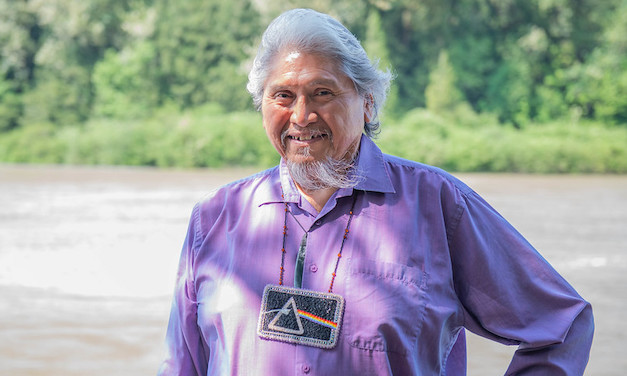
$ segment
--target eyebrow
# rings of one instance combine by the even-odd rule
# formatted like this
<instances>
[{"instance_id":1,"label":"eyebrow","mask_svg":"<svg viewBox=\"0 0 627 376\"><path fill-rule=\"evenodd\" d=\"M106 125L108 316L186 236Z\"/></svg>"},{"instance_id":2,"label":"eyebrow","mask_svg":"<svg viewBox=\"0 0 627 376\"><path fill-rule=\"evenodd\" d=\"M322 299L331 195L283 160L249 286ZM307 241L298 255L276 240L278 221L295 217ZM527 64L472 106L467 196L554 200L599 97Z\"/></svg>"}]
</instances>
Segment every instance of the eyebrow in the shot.
<instances>
[{"instance_id":1,"label":"eyebrow","mask_svg":"<svg viewBox=\"0 0 627 376\"><path fill-rule=\"evenodd\" d=\"M339 87L339 83L335 80L331 79L327 79L321 78L322 79L317 79L311 82L306 84L306 86L328 86L332 88L336 88ZM288 90L294 87L296 85L288 85L279 84L273 85L268 86L267 90L274 92L279 91Z\"/></svg>"},{"instance_id":2,"label":"eyebrow","mask_svg":"<svg viewBox=\"0 0 627 376\"><path fill-rule=\"evenodd\" d=\"M271 85L267 87L265 91L270 92L275 92L287 90L291 87L287 85Z\"/></svg>"},{"instance_id":3,"label":"eyebrow","mask_svg":"<svg viewBox=\"0 0 627 376\"><path fill-rule=\"evenodd\" d=\"M308 85L317 86L315 85L331 86L335 86L335 87L339 86L339 82L335 80L331 79L318 79L313 81Z\"/></svg>"}]
</instances>

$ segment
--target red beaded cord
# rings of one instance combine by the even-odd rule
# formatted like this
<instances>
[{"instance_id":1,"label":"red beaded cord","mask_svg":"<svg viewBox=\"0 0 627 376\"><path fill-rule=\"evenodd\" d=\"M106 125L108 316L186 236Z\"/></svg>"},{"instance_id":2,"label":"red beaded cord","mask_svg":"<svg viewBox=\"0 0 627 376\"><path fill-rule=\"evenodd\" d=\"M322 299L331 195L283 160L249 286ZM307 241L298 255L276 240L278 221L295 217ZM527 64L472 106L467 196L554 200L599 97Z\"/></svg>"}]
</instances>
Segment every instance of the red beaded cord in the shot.
<instances>
[{"instance_id":1,"label":"red beaded cord","mask_svg":"<svg viewBox=\"0 0 627 376\"><path fill-rule=\"evenodd\" d=\"M346 240L349 232L350 225L352 221L353 216L353 212L355 205L357 196L358 195L354 194L352 203L351 208L349 212L349 218L345 229L345 233L343 237L338 256L334 270L332 274L332 278L328 292L330 293L332 292L335 279L344 246Z\"/></svg>"},{"instance_id":2,"label":"red beaded cord","mask_svg":"<svg viewBox=\"0 0 627 376\"><path fill-rule=\"evenodd\" d=\"M282 251L281 259L281 263L279 281L279 285L283 285L284 269L285 258L286 252L285 248L286 244L287 232L287 220L288 204L289 203L285 202L285 213L284 218L283 235L283 239L281 253ZM282 200L283 198L283 193L282 195Z\"/></svg>"},{"instance_id":3,"label":"red beaded cord","mask_svg":"<svg viewBox=\"0 0 627 376\"><path fill-rule=\"evenodd\" d=\"M358 195L354 194L352 203L351 208L349 212L349 216L342 240L339 252L338 253L334 271L332 272L332 276L328 292L330 293L332 292L334 283L340 260L342 256L343 247L348 236L350 225L352 221L353 216L353 212L355 205L357 196ZM283 237L283 242L281 264L280 270L279 285L283 285L284 266L286 250L285 249L287 234L287 214L289 210L287 201L285 204L285 211Z\"/></svg>"}]
</instances>

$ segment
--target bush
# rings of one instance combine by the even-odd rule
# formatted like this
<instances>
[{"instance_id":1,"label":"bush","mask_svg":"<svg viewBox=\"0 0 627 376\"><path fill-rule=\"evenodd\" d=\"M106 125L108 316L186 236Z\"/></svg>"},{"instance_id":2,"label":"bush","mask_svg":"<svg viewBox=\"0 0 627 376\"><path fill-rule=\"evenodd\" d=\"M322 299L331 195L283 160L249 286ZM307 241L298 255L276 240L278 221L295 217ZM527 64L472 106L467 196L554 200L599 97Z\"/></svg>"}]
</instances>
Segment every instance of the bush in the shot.
<instances>
[{"instance_id":1,"label":"bush","mask_svg":"<svg viewBox=\"0 0 627 376\"><path fill-rule=\"evenodd\" d=\"M18 128L9 132L1 134L0 143L0 161L16 163L34 163L55 164L64 162L64 156L67 146L62 139L57 137L56 129L51 123L37 123Z\"/></svg>"},{"instance_id":2,"label":"bush","mask_svg":"<svg viewBox=\"0 0 627 376\"><path fill-rule=\"evenodd\" d=\"M162 167L216 167L247 166L266 167L276 164L280 159L264 133L259 113L250 111L226 113L220 105L212 104L182 112L166 106L151 117L136 121L103 119L93 120L81 126L56 127L48 123L36 123L0 134L0 162L128 165L146 165ZM627 129L594 123L566 121L528 125L520 129L502 125L492 116L475 114L469 107L461 104L449 115L437 115L423 109L414 109L398 120L385 122L377 142L385 152L457 172L481 171L486 172L564 173L627 173Z\"/></svg>"},{"instance_id":3,"label":"bush","mask_svg":"<svg viewBox=\"0 0 627 376\"><path fill-rule=\"evenodd\" d=\"M12 162L90 164L113 165L146 165L164 167L184 167L269 166L278 162L278 155L267 139L257 112L245 112L225 113L220 106L213 104L180 113L166 107L150 118L133 121L128 120L96 119L79 126L55 127L48 123L28 126L0 135L0 161Z\"/></svg>"},{"instance_id":4,"label":"bush","mask_svg":"<svg viewBox=\"0 0 627 376\"><path fill-rule=\"evenodd\" d=\"M384 151L409 159L441 167L449 171L468 172L581 173L627 173L627 128L606 126L596 123L574 123L566 121L529 125L521 129L500 125L489 117L467 113L466 122L454 114L447 118L435 115L425 110L420 109L411 111L397 123L384 125L378 143Z\"/></svg>"}]
</instances>

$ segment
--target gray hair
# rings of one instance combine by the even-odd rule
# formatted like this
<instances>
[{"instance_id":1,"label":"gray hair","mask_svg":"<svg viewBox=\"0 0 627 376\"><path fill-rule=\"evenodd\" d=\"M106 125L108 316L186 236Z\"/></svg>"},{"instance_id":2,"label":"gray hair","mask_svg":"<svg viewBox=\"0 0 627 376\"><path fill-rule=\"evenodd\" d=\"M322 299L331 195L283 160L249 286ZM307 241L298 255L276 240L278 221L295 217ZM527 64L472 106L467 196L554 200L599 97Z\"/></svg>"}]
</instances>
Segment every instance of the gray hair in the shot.
<instances>
[{"instance_id":1,"label":"gray hair","mask_svg":"<svg viewBox=\"0 0 627 376\"><path fill-rule=\"evenodd\" d=\"M341 23L329 16L310 9L294 9L285 12L272 21L264 33L248 79L247 89L250 93L256 108L260 109L265 85L273 59L286 48L294 48L306 53L311 53L329 57L337 61L342 72L353 81L358 94L366 98L371 95L372 115L370 121L364 124L364 132L371 138L376 135L379 127L379 112L385 101L392 78L392 74L388 71L384 72L378 69L378 63L370 60L357 38L345 27Z\"/></svg>"}]
</instances>

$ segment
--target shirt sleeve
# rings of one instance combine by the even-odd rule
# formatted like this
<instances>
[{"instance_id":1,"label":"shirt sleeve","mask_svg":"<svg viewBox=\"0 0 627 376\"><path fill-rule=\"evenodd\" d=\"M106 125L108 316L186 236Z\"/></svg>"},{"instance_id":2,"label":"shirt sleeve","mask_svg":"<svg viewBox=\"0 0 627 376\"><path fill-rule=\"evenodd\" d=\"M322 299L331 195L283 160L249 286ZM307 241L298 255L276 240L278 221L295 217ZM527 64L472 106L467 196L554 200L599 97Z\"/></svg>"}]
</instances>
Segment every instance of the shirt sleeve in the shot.
<instances>
[{"instance_id":1,"label":"shirt sleeve","mask_svg":"<svg viewBox=\"0 0 627 376\"><path fill-rule=\"evenodd\" d=\"M505 375L582 375L588 361L594 327L591 307L507 221L473 191L461 196L456 226L449 238L455 288L464 310L465 327L478 335L507 344L519 346Z\"/></svg>"},{"instance_id":2,"label":"shirt sleeve","mask_svg":"<svg viewBox=\"0 0 627 376\"><path fill-rule=\"evenodd\" d=\"M188 230L181 254L176 278L175 289L166 337L166 356L158 372L158 376L190 375L206 376L209 353L208 345L204 341L197 323L197 307L195 283L193 277L193 271L197 231L200 227L199 205L193 211Z\"/></svg>"}]
</instances>

